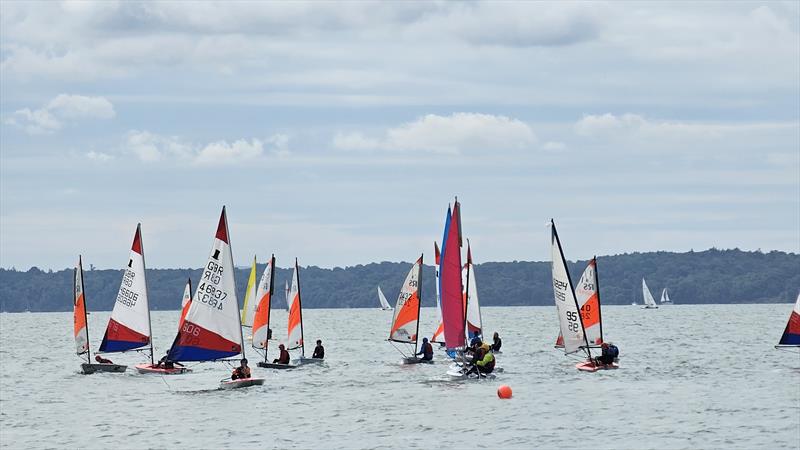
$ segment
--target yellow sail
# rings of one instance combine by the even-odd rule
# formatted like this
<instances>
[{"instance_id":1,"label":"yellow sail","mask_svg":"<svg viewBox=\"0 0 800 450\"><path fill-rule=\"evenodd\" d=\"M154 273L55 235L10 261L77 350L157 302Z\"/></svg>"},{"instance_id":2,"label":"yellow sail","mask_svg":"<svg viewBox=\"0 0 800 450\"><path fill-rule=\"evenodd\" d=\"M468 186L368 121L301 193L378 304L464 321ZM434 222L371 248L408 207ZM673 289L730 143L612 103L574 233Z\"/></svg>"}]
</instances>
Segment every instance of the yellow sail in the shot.
<instances>
[{"instance_id":1,"label":"yellow sail","mask_svg":"<svg viewBox=\"0 0 800 450\"><path fill-rule=\"evenodd\" d=\"M256 281L256 256L254 256L246 290L243 307L241 314L241 321L243 326L252 327L254 315L257 304L257 300L255 300L256 290L257 286Z\"/></svg>"}]
</instances>

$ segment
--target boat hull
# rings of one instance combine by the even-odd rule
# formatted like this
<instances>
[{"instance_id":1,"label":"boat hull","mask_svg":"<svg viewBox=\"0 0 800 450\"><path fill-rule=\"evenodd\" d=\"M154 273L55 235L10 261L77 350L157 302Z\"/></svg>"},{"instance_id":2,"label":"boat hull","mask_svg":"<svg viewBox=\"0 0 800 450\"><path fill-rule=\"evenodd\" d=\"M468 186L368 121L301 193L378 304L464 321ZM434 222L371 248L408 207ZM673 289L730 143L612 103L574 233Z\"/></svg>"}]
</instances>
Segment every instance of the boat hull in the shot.
<instances>
[{"instance_id":1,"label":"boat hull","mask_svg":"<svg viewBox=\"0 0 800 450\"><path fill-rule=\"evenodd\" d=\"M126 365L112 364L98 364L83 363L81 366L83 374L91 374L99 372L122 373L126 371L127 367Z\"/></svg>"},{"instance_id":2,"label":"boat hull","mask_svg":"<svg viewBox=\"0 0 800 450\"><path fill-rule=\"evenodd\" d=\"M405 365L418 364L432 364L435 362L432 360L423 360L422 358L412 357L406 357L401 360L401 364Z\"/></svg>"},{"instance_id":3,"label":"boat hull","mask_svg":"<svg viewBox=\"0 0 800 450\"><path fill-rule=\"evenodd\" d=\"M234 389L253 386L258 385L263 385L265 380L262 378L244 378L246 379L229 380L220 382L220 389Z\"/></svg>"},{"instance_id":4,"label":"boat hull","mask_svg":"<svg viewBox=\"0 0 800 450\"><path fill-rule=\"evenodd\" d=\"M451 367L446 373L447 377L452 381L469 380L492 380L496 378L496 376L494 373L484 374L479 375L474 373L466 374L463 372L461 368L455 368Z\"/></svg>"},{"instance_id":5,"label":"boat hull","mask_svg":"<svg viewBox=\"0 0 800 450\"><path fill-rule=\"evenodd\" d=\"M591 361L585 361L575 365L576 369L580 371L589 372L596 372L602 370L614 370L619 368L618 364L604 365L598 365Z\"/></svg>"},{"instance_id":6,"label":"boat hull","mask_svg":"<svg viewBox=\"0 0 800 450\"><path fill-rule=\"evenodd\" d=\"M160 367L150 364L139 364L135 366L135 367L138 372L142 374L151 374L170 375L174 375L186 373L191 371L191 369L184 367L176 367L171 369L167 368Z\"/></svg>"},{"instance_id":7,"label":"boat hull","mask_svg":"<svg viewBox=\"0 0 800 450\"><path fill-rule=\"evenodd\" d=\"M271 363L263 362L259 362L258 361L257 366L262 368L279 369L292 369L297 367L296 365L288 364Z\"/></svg>"}]
</instances>

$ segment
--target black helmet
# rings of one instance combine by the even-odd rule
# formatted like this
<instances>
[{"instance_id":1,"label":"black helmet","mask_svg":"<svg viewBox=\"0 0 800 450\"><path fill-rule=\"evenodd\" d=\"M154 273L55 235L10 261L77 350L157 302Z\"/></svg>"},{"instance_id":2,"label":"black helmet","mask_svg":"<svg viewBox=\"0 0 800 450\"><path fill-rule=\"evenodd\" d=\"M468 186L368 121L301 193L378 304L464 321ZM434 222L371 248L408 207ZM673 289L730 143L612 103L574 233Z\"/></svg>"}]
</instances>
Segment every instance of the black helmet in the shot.
<instances>
[{"instance_id":1,"label":"black helmet","mask_svg":"<svg viewBox=\"0 0 800 450\"><path fill-rule=\"evenodd\" d=\"M242 358L241 361L242 364L247 364L248 362L247 358Z\"/></svg>"}]
</instances>

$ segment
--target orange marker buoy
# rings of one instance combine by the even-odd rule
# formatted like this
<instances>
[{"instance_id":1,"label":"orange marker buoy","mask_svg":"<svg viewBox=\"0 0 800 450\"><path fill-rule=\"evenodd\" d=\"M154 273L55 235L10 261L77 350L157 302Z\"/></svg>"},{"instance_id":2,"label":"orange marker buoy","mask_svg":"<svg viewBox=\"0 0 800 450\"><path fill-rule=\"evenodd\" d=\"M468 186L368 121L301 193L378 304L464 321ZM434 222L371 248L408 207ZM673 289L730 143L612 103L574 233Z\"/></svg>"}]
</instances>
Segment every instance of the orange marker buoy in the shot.
<instances>
[{"instance_id":1,"label":"orange marker buoy","mask_svg":"<svg viewBox=\"0 0 800 450\"><path fill-rule=\"evenodd\" d=\"M499 398L504 399L510 399L512 396L512 389L507 385L501 385L497 390L497 394Z\"/></svg>"}]
</instances>

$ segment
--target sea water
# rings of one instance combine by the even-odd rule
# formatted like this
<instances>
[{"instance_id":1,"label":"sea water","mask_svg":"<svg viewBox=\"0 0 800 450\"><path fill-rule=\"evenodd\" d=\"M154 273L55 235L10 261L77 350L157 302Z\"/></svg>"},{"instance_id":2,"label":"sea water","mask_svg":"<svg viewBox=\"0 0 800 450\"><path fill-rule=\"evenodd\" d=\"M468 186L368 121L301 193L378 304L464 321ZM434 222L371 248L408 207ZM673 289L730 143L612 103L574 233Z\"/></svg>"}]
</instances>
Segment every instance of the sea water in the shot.
<instances>
[{"instance_id":1,"label":"sea water","mask_svg":"<svg viewBox=\"0 0 800 450\"><path fill-rule=\"evenodd\" d=\"M585 374L574 369L575 360L552 347L558 333L554 307L483 307L484 333L500 332L504 347L497 364L505 370L494 380L452 382L444 377L449 363L437 348L435 365L399 365L402 354L387 341L392 313L375 309L306 310L303 314L307 356L313 349L313 341L322 339L326 349L326 363L282 372L254 367L261 356L248 346L247 353L255 376L266 377L265 385L236 390L218 390L219 381L232 370L226 363L191 364L193 372L182 376L139 375L132 366L146 359L141 353L109 354L113 362L130 364L126 374L79 374L81 359L74 354L72 313L0 314L0 445L4 448L314 448L700 448L800 448L800 354L773 349L786 324L791 304L673 306L648 311L635 306L604 306L604 337L620 346L620 370ZM156 358L162 355L176 335L178 311L152 312ZM92 350L98 347L110 313L97 311L88 318ZM420 333L429 337L434 328L435 310L423 307ZM274 337L285 336L286 312L273 310ZM513 388L513 399L500 400L495 391L503 383ZM276 358L274 342L269 358Z\"/></svg>"}]
</instances>

